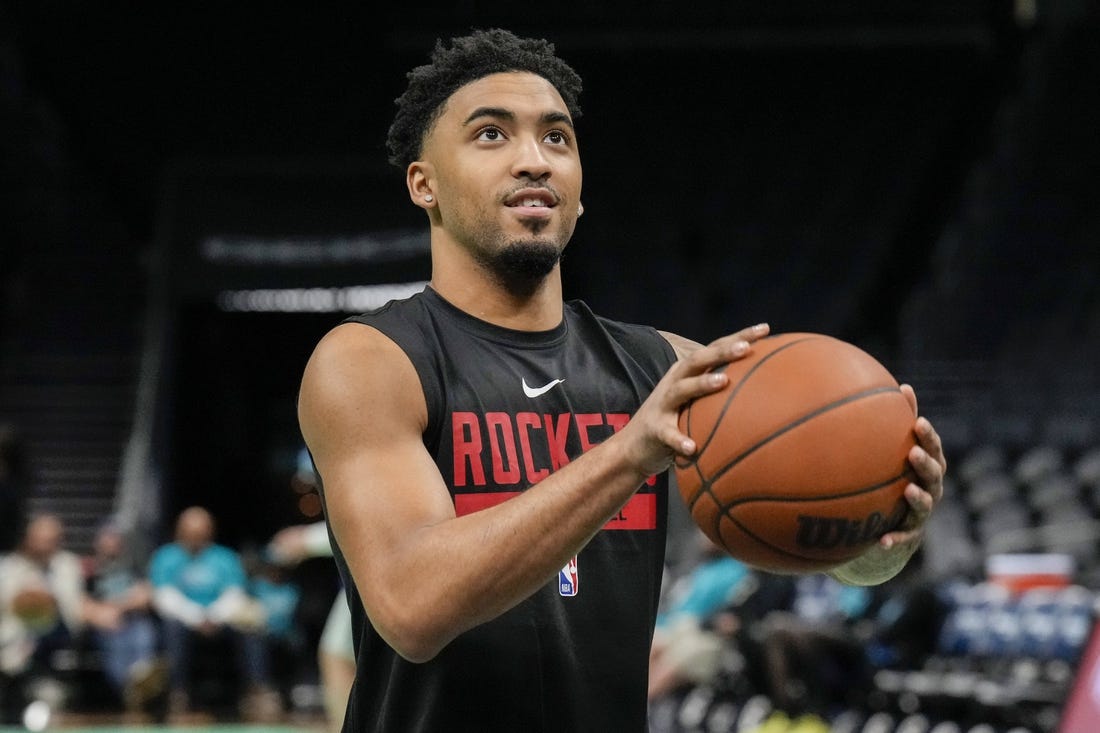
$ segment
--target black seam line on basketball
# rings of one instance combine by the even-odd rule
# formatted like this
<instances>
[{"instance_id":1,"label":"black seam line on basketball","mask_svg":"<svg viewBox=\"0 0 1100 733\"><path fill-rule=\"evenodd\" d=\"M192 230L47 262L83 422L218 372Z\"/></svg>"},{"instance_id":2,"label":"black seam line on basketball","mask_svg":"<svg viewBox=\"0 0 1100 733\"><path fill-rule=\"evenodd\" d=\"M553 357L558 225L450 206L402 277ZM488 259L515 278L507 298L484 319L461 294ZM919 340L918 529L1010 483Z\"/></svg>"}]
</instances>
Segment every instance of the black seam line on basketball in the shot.
<instances>
[{"instance_id":1,"label":"black seam line on basketball","mask_svg":"<svg viewBox=\"0 0 1100 733\"><path fill-rule=\"evenodd\" d=\"M709 492L710 482L703 476L700 468L697 463L693 463L692 466L699 478L700 482L700 488L687 504L689 513L693 511L694 507L698 500L705 493Z\"/></svg>"},{"instance_id":2,"label":"black seam line on basketball","mask_svg":"<svg viewBox=\"0 0 1100 733\"><path fill-rule=\"evenodd\" d=\"M698 464L693 464L693 467L698 475L700 480L700 488L692 499L687 503L688 513L693 514L695 506L703 495L709 495L716 506L721 507L721 503L719 499L713 492L713 482L703 476ZM719 521L721 517L721 512L714 514ZM716 522L715 530L717 531L718 527Z\"/></svg>"},{"instance_id":3,"label":"black seam line on basketball","mask_svg":"<svg viewBox=\"0 0 1100 733\"><path fill-rule=\"evenodd\" d=\"M877 491L902 479L910 478L910 471L903 471L897 475L870 486L839 493L832 493L826 496L785 496L763 495L741 497L726 504L719 504L720 512L724 514L740 504L761 501L767 502L790 503L815 502L849 498Z\"/></svg>"},{"instance_id":4,"label":"black seam line on basketball","mask_svg":"<svg viewBox=\"0 0 1100 733\"><path fill-rule=\"evenodd\" d=\"M710 496L717 507L721 507L721 503L718 497L713 492L713 482L703 476L701 469L696 462L691 465L699 477L700 481L700 488L689 502L686 502L689 515L693 515L695 506L700 498L706 494ZM724 512L720 510L714 514L715 520L713 537L720 537L720 522Z\"/></svg>"},{"instance_id":5,"label":"black seam line on basketball","mask_svg":"<svg viewBox=\"0 0 1100 733\"><path fill-rule=\"evenodd\" d=\"M704 495L709 495L715 506L720 508L714 514L714 537L720 537L720 523L724 512L721 508L721 501L717 495L713 492L713 481L707 479L703 479L701 469L696 468L702 480L701 489L689 506L689 514L693 515L694 507L699 499Z\"/></svg>"},{"instance_id":6,"label":"black seam line on basketball","mask_svg":"<svg viewBox=\"0 0 1100 733\"><path fill-rule=\"evenodd\" d=\"M778 347L768 354L764 356L746 372L732 389L713 424L711 431L703 445L698 449L693 458L696 463L710 444L731 403L750 376L766 362L779 353L797 344L821 338L817 336L807 336ZM688 408L687 424L688 434L690 435L691 418L692 414L691 404ZM695 502L703 492L701 488L689 503L693 507ZM719 369L724 370L728 367L728 363L722 365Z\"/></svg>"},{"instance_id":7,"label":"black seam line on basketball","mask_svg":"<svg viewBox=\"0 0 1100 733\"><path fill-rule=\"evenodd\" d=\"M706 493L710 495L715 504L719 509L714 514L714 536L722 538L721 529L721 521L723 516L727 516L726 511L721 509L721 502L717 496L713 493L713 482L708 480L706 489Z\"/></svg>"},{"instance_id":8,"label":"black seam line on basketball","mask_svg":"<svg viewBox=\"0 0 1100 733\"><path fill-rule=\"evenodd\" d=\"M717 470L710 478L715 481L754 452L773 440L807 422L817 416L842 405L880 394L895 392L900 392L900 387L878 387L854 394L820 407L789 423L779 430L765 437L734 458L726 465Z\"/></svg>"},{"instance_id":9,"label":"black seam line on basketball","mask_svg":"<svg viewBox=\"0 0 1100 733\"><path fill-rule=\"evenodd\" d=\"M764 356L746 372L731 390L714 423L715 428L711 432L704 444L697 453L700 457L712 441L717 427L724 418L732 402L736 397L740 390L750 377L768 361L779 353L800 343L820 337L808 336L778 347L768 354ZM722 368L723 372L729 364L724 364Z\"/></svg>"}]
</instances>

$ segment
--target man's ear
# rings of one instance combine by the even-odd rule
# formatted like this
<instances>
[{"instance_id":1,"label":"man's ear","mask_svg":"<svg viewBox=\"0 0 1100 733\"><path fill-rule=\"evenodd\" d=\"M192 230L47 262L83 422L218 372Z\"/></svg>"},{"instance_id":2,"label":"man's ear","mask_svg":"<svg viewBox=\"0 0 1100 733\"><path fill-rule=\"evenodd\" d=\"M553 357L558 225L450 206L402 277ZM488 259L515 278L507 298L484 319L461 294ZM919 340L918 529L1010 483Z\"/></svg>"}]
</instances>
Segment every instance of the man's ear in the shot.
<instances>
[{"instance_id":1,"label":"man's ear","mask_svg":"<svg viewBox=\"0 0 1100 733\"><path fill-rule=\"evenodd\" d=\"M436 199L432 189L431 164L421 161L415 161L408 166L406 181L410 197L414 204L422 208L429 209L435 207Z\"/></svg>"}]
</instances>

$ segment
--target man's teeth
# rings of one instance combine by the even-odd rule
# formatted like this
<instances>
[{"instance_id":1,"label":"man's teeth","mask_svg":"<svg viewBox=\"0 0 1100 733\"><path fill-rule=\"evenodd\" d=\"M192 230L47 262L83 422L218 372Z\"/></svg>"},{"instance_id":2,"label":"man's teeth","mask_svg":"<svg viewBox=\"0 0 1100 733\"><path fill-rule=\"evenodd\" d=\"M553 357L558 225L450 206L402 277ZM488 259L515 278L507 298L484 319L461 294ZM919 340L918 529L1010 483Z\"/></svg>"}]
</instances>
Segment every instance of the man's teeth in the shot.
<instances>
[{"instance_id":1,"label":"man's teeth","mask_svg":"<svg viewBox=\"0 0 1100 733\"><path fill-rule=\"evenodd\" d=\"M538 199L526 199L522 202L522 206L527 207L540 207L545 206L544 202Z\"/></svg>"}]
</instances>

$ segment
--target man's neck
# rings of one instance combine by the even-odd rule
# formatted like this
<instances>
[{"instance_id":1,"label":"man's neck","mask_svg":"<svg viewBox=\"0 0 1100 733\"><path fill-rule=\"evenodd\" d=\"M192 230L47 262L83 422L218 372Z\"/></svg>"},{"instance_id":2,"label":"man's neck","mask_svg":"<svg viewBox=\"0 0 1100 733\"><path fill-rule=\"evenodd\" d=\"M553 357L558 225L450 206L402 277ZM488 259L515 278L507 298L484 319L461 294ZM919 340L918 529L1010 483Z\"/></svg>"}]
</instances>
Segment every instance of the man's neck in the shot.
<instances>
[{"instance_id":1,"label":"man's neck","mask_svg":"<svg viewBox=\"0 0 1100 733\"><path fill-rule=\"evenodd\" d=\"M502 327L524 331L540 331L552 329L560 324L563 311L562 289L559 265L529 294L517 295L507 290L488 272L477 266L457 268L437 266L433 268L431 286L440 296L459 309L479 319Z\"/></svg>"}]
</instances>

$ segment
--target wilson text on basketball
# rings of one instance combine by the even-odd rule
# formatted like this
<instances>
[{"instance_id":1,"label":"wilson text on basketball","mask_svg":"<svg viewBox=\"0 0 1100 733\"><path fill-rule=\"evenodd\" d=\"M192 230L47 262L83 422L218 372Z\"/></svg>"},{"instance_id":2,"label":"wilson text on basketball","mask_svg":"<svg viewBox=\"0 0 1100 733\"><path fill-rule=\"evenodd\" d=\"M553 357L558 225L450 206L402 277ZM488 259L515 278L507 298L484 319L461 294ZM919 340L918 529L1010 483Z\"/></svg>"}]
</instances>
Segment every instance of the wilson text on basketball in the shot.
<instances>
[{"instance_id":1,"label":"wilson text on basketball","mask_svg":"<svg viewBox=\"0 0 1100 733\"><path fill-rule=\"evenodd\" d=\"M842 546L853 547L869 542L898 527L907 515L908 507L902 502L898 502L897 508L888 516L875 511L864 517L851 518L798 515L798 529L795 541L800 548L829 549Z\"/></svg>"}]
</instances>

